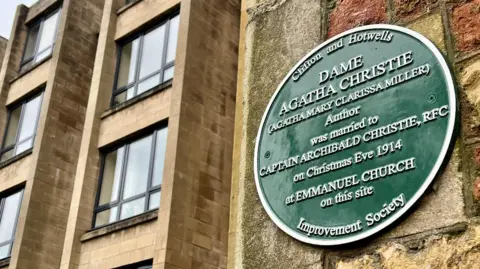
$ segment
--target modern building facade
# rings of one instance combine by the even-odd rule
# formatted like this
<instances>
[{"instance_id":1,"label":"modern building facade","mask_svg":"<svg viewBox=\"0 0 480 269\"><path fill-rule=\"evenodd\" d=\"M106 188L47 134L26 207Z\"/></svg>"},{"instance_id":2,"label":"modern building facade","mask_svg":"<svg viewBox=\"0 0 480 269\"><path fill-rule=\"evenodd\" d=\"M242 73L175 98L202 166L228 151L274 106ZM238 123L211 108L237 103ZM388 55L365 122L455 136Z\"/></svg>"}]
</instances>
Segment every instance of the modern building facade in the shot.
<instances>
[{"instance_id":1,"label":"modern building facade","mask_svg":"<svg viewBox=\"0 0 480 269\"><path fill-rule=\"evenodd\" d=\"M10 40L0 40L0 55L3 59L0 75L0 123L2 143L0 155L0 268L227 268L228 224L240 12L240 1L127 0L40 0L30 7L18 6Z\"/></svg>"}]
</instances>

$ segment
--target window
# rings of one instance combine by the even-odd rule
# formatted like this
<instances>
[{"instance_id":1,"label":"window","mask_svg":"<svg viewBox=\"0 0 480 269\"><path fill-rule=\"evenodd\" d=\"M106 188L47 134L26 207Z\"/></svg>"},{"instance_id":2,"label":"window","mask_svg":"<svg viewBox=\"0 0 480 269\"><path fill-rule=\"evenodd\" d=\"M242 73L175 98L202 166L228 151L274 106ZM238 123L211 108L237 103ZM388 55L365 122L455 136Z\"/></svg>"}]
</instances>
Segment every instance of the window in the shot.
<instances>
[{"instance_id":1,"label":"window","mask_svg":"<svg viewBox=\"0 0 480 269\"><path fill-rule=\"evenodd\" d=\"M97 197L97 206L95 210L94 227L100 227L116 221L122 220L158 208L160 203L162 179L164 164L167 133L167 127L156 131L152 134L120 147L108 153L104 156L100 182Z\"/></svg>"},{"instance_id":2,"label":"window","mask_svg":"<svg viewBox=\"0 0 480 269\"><path fill-rule=\"evenodd\" d=\"M43 94L39 94L23 102L17 106L9 110L9 118L1 152L0 162L5 161L15 156L32 148L33 147L41 106Z\"/></svg>"},{"instance_id":3,"label":"window","mask_svg":"<svg viewBox=\"0 0 480 269\"><path fill-rule=\"evenodd\" d=\"M29 31L26 44L20 71L25 71L33 65L39 62L47 57L52 54L56 36L60 14L60 10L58 10L53 13L41 19L41 20L29 27Z\"/></svg>"},{"instance_id":4,"label":"window","mask_svg":"<svg viewBox=\"0 0 480 269\"><path fill-rule=\"evenodd\" d=\"M11 255L11 251L17 224L18 217L23 194L23 190L14 193L8 196L1 197L0 208L0 260L7 258Z\"/></svg>"},{"instance_id":5,"label":"window","mask_svg":"<svg viewBox=\"0 0 480 269\"><path fill-rule=\"evenodd\" d=\"M152 267L152 260L147 260L149 261L145 261L137 263L124 266L122 266L115 269L151 269Z\"/></svg>"},{"instance_id":6,"label":"window","mask_svg":"<svg viewBox=\"0 0 480 269\"><path fill-rule=\"evenodd\" d=\"M179 16L175 15L154 29L141 34L121 47L119 51L116 76L116 81L112 101L112 105L117 105L156 86L173 78L175 54L176 50L179 24Z\"/></svg>"}]
</instances>

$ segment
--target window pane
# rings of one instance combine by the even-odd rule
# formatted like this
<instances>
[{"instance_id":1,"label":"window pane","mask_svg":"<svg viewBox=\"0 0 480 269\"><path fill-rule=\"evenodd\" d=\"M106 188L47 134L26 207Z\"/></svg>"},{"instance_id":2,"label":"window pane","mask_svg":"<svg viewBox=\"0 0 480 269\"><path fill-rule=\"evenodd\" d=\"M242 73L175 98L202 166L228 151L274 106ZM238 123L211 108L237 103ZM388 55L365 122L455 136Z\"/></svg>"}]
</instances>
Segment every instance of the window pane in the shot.
<instances>
[{"instance_id":1,"label":"window pane","mask_svg":"<svg viewBox=\"0 0 480 269\"><path fill-rule=\"evenodd\" d=\"M33 147L33 137L31 138L26 140L22 142L17 145L15 151L15 155L17 155L30 149Z\"/></svg>"},{"instance_id":2,"label":"window pane","mask_svg":"<svg viewBox=\"0 0 480 269\"><path fill-rule=\"evenodd\" d=\"M126 95L127 95L126 91L125 91L121 93L116 95L113 100L112 106L114 106L122 103L126 101Z\"/></svg>"},{"instance_id":3,"label":"window pane","mask_svg":"<svg viewBox=\"0 0 480 269\"><path fill-rule=\"evenodd\" d=\"M121 220L140 214L144 212L145 204L145 196L141 198L137 199L122 205L120 216L120 220Z\"/></svg>"},{"instance_id":4,"label":"window pane","mask_svg":"<svg viewBox=\"0 0 480 269\"><path fill-rule=\"evenodd\" d=\"M123 200L146 191L148 179L148 175L150 155L151 148L152 142L152 136L148 136L135 142L130 145L128 155L124 187L123 196Z\"/></svg>"},{"instance_id":5,"label":"window pane","mask_svg":"<svg viewBox=\"0 0 480 269\"><path fill-rule=\"evenodd\" d=\"M160 74L158 74L138 84L137 95L138 95L153 88L154 87L160 84Z\"/></svg>"},{"instance_id":6,"label":"window pane","mask_svg":"<svg viewBox=\"0 0 480 269\"><path fill-rule=\"evenodd\" d=\"M21 201L22 191L20 191L6 198L4 207L0 222L0 243L4 242L9 241L13 238L15 229L15 223L17 218L17 214L20 206Z\"/></svg>"},{"instance_id":7,"label":"window pane","mask_svg":"<svg viewBox=\"0 0 480 269\"><path fill-rule=\"evenodd\" d=\"M3 154L2 153L1 159L0 161L2 162L7 160L13 157L14 149L12 149L8 151Z\"/></svg>"},{"instance_id":8,"label":"window pane","mask_svg":"<svg viewBox=\"0 0 480 269\"><path fill-rule=\"evenodd\" d=\"M41 61L51 55L53 50L53 47L51 47L37 55L37 57L36 57L34 62L37 63Z\"/></svg>"},{"instance_id":9,"label":"window pane","mask_svg":"<svg viewBox=\"0 0 480 269\"><path fill-rule=\"evenodd\" d=\"M32 66L34 62L35 61L31 60L30 61L23 64L20 69L20 72L23 72L30 69L31 65Z\"/></svg>"},{"instance_id":10,"label":"window pane","mask_svg":"<svg viewBox=\"0 0 480 269\"><path fill-rule=\"evenodd\" d=\"M169 34L167 51L166 62L167 63L168 63L174 60L176 51L178 35L179 25L179 17L177 14L177 16L171 19L170 22Z\"/></svg>"},{"instance_id":11,"label":"window pane","mask_svg":"<svg viewBox=\"0 0 480 269\"><path fill-rule=\"evenodd\" d=\"M15 144L19 121L21 115L22 105L11 111L9 122L8 125L8 129L5 140L4 148L12 145Z\"/></svg>"},{"instance_id":12,"label":"window pane","mask_svg":"<svg viewBox=\"0 0 480 269\"><path fill-rule=\"evenodd\" d=\"M174 66L173 66L169 68L164 71L164 76L163 80L164 82L169 80L173 78L174 70Z\"/></svg>"},{"instance_id":13,"label":"window pane","mask_svg":"<svg viewBox=\"0 0 480 269\"><path fill-rule=\"evenodd\" d=\"M40 52L44 50L48 47L52 45L53 45L57 30L57 23L59 15L60 12L58 12L48 18L43 22L42 31L40 37L39 46L37 51Z\"/></svg>"},{"instance_id":14,"label":"window pane","mask_svg":"<svg viewBox=\"0 0 480 269\"><path fill-rule=\"evenodd\" d=\"M118 192L121 173L124 154L124 147L119 149L106 155L105 160L102 181L101 191L99 201L99 205L107 204L111 202L116 201L118 197Z\"/></svg>"},{"instance_id":15,"label":"window pane","mask_svg":"<svg viewBox=\"0 0 480 269\"><path fill-rule=\"evenodd\" d=\"M6 244L8 245L3 245L5 246L0 247L0 259L2 259L6 258L10 256L10 245L12 244Z\"/></svg>"},{"instance_id":16,"label":"window pane","mask_svg":"<svg viewBox=\"0 0 480 269\"><path fill-rule=\"evenodd\" d=\"M113 102L113 106L120 104L134 97L134 87L132 87L120 93L115 96Z\"/></svg>"},{"instance_id":17,"label":"window pane","mask_svg":"<svg viewBox=\"0 0 480 269\"><path fill-rule=\"evenodd\" d=\"M114 207L107 210L97 213L95 221L95 227L97 227L105 225L112 222L116 221L117 211L117 207Z\"/></svg>"},{"instance_id":18,"label":"window pane","mask_svg":"<svg viewBox=\"0 0 480 269\"><path fill-rule=\"evenodd\" d=\"M157 132L156 143L155 151L154 166L152 184L152 186L156 186L161 184L163 175L165 157L166 143L168 128L163 128Z\"/></svg>"},{"instance_id":19,"label":"window pane","mask_svg":"<svg viewBox=\"0 0 480 269\"><path fill-rule=\"evenodd\" d=\"M161 68L164 42L165 32L165 25L163 25L150 32L144 36L142 52L141 64L140 69L140 79L141 79L157 71Z\"/></svg>"},{"instance_id":20,"label":"window pane","mask_svg":"<svg viewBox=\"0 0 480 269\"><path fill-rule=\"evenodd\" d=\"M27 103L25 109L22 119L21 129L20 129L18 141L21 141L33 136L35 132L36 125L38 118L39 110L41 103L41 95L40 95Z\"/></svg>"},{"instance_id":21,"label":"window pane","mask_svg":"<svg viewBox=\"0 0 480 269\"><path fill-rule=\"evenodd\" d=\"M159 208L160 202L161 193L159 192L157 192L150 195L149 210L150 210L154 209Z\"/></svg>"},{"instance_id":22,"label":"window pane","mask_svg":"<svg viewBox=\"0 0 480 269\"><path fill-rule=\"evenodd\" d=\"M121 50L119 70L118 74L118 78L117 89L127 85L131 83L135 80L135 71L137 63L138 53L139 42L139 38L138 38L124 46Z\"/></svg>"},{"instance_id":23,"label":"window pane","mask_svg":"<svg viewBox=\"0 0 480 269\"><path fill-rule=\"evenodd\" d=\"M39 29L40 27L40 23L39 23L30 28L27 43L26 45L23 59L26 60L34 56L36 43L38 36Z\"/></svg>"}]
</instances>

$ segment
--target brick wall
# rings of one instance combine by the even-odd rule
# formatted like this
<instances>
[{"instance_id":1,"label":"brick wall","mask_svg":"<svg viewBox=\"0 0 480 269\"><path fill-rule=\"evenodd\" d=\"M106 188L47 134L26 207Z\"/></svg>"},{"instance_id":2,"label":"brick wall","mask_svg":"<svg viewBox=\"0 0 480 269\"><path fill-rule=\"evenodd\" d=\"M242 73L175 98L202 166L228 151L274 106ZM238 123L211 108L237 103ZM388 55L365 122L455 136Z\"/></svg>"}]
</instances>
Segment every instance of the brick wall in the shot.
<instances>
[{"instance_id":1,"label":"brick wall","mask_svg":"<svg viewBox=\"0 0 480 269\"><path fill-rule=\"evenodd\" d=\"M50 10L50 9L60 5L62 1L60 0L41 0L34 3L34 4L30 6L27 17L26 18L26 22L30 22L36 18L40 15Z\"/></svg>"},{"instance_id":2,"label":"brick wall","mask_svg":"<svg viewBox=\"0 0 480 269\"><path fill-rule=\"evenodd\" d=\"M133 133L137 132L163 120L168 119L170 104L170 88L163 91L149 96L144 100L116 113L103 117L102 123L100 127L100 135L97 146L102 147L111 143L119 140Z\"/></svg>"},{"instance_id":3,"label":"brick wall","mask_svg":"<svg viewBox=\"0 0 480 269\"><path fill-rule=\"evenodd\" d=\"M6 102L7 105L11 104L19 100L30 93L36 90L47 82L51 68L52 60L47 60L35 68L25 74L14 81L10 83L8 94Z\"/></svg>"},{"instance_id":4,"label":"brick wall","mask_svg":"<svg viewBox=\"0 0 480 269\"><path fill-rule=\"evenodd\" d=\"M99 268L103 268L107 269L114 268L142 261L153 258L153 252L155 241L157 230L156 232L157 222L151 222L121 230L121 231L104 236L88 241L82 243L81 251L79 257L78 264L71 267L80 269Z\"/></svg>"},{"instance_id":5,"label":"brick wall","mask_svg":"<svg viewBox=\"0 0 480 269\"><path fill-rule=\"evenodd\" d=\"M25 42L27 34L27 29L23 24L28 13L28 7L21 5L17 7L10 39L8 40L2 60L0 75L0 126L2 130L5 128L7 117L7 111L5 106L7 97L9 93L10 81L17 77L20 67L20 63L23 52L23 45ZM0 138L3 140L4 133L0 131Z\"/></svg>"},{"instance_id":6,"label":"brick wall","mask_svg":"<svg viewBox=\"0 0 480 269\"><path fill-rule=\"evenodd\" d=\"M142 13L132 12L128 9L118 16L118 10L124 6L124 1L110 0L104 2L102 19L93 74L84 127L74 188L61 264L61 268L114 268L154 258L154 246L158 243L157 236L166 234L166 227L160 224L165 219L164 215L133 224L140 219L144 219L145 215L138 216L128 220L91 232L93 212L99 177L101 153L99 149L133 135L149 126L168 119L169 113L171 89L167 89L145 96L131 104L125 103L116 108L110 108L117 55L116 37L118 21L125 13L139 21L145 19ZM146 1L151 5L157 6L162 0ZM162 187L162 198L166 190ZM130 228L123 228L126 224ZM162 201L161 208L165 207ZM130 9L135 10L133 5ZM158 9L154 12L160 13ZM153 215L149 212L147 216Z\"/></svg>"},{"instance_id":7,"label":"brick wall","mask_svg":"<svg viewBox=\"0 0 480 269\"><path fill-rule=\"evenodd\" d=\"M155 20L160 18L170 9L176 8L180 4L181 0L165 0L161 1L155 0L142 0L125 10L121 12L118 16L115 37L117 40L124 37L133 32L147 23ZM121 10L123 5L118 5L121 7L117 10Z\"/></svg>"},{"instance_id":8,"label":"brick wall","mask_svg":"<svg viewBox=\"0 0 480 269\"><path fill-rule=\"evenodd\" d=\"M113 268L151 259L157 268L226 268L231 160L232 151L238 40L239 2L214 0L190 1L143 0L126 7L123 0L41 0L29 8L21 5L17 11L14 30L5 50L4 64L0 72L0 127L4 128L6 117L6 106L24 97L40 85L46 85L33 152L0 168L0 192L15 186L26 185L9 268L29 269L34 268ZM101 148L122 141L160 122L168 122L169 130L161 203L158 212L154 211L102 228L91 231L94 206L100 172ZM115 109L109 108L117 58L117 41L144 29L180 8L180 27L173 84ZM18 72L27 34L26 25L60 5L62 11L53 53L50 59L23 74Z\"/></svg>"},{"instance_id":9,"label":"brick wall","mask_svg":"<svg viewBox=\"0 0 480 269\"><path fill-rule=\"evenodd\" d=\"M0 37L0 62L3 63L3 61L5 54L6 49L8 42L8 40L2 37ZM1 65L0 67L1 69Z\"/></svg>"},{"instance_id":10,"label":"brick wall","mask_svg":"<svg viewBox=\"0 0 480 269\"><path fill-rule=\"evenodd\" d=\"M185 0L181 2L180 19L181 17L174 81L172 91L167 152L171 153L165 163L165 186L168 197L162 197L162 203L170 204L167 238L158 238L155 248L154 268L226 268L227 254L228 220L232 148L238 42L239 10L237 6L228 1L218 0L209 0L195 1Z\"/></svg>"},{"instance_id":11,"label":"brick wall","mask_svg":"<svg viewBox=\"0 0 480 269\"><path fill-rule=\"evenodd\" d=\"M101 1L97 0L86 1L63 1L62 14L52 59L51 71L48 78L43 101L34 148L32 157L36 160L32 164L26 182L25 193L19 218L16 236L17 243L13 251L10 268L58 268L60 264L76 169L88 96L92 74L101 14ZM24 48L19 45L18 49Z\"/></svg>"},{"instance_id":12,"label":"brick wall","mask_svg":"<svg viewBox=\"0 0 480 269\"><path fill-rule=\"evenodd\" d=\"M478 267L479 252L472 250L480 248L478 218L480 214L480 168L479 119L480 85L478 77L480 70L480 0L466 1L428 0L413 1L405 0L378 0L364 1L358 0L304 1L242 0L242 28L241 43L244 49L240 56L238 95L234 151L234 171L232 183L230 234L229 239L229 268L470 268ZM445 55L455 71L461 110L461 131L453 153L445 170L435 181L434 191L429 192L420 200L419 205L407 218L390 230L370 240L357 245L338 248L321 248L299 243L278 229L266 214L259 201L253 178L253 151L259 122L273 92L292 66L307 53L329 37L355 27L375 23L386 23L400 25L414 30L424 35L435 43Z\"/></svg>"}]
</instances>

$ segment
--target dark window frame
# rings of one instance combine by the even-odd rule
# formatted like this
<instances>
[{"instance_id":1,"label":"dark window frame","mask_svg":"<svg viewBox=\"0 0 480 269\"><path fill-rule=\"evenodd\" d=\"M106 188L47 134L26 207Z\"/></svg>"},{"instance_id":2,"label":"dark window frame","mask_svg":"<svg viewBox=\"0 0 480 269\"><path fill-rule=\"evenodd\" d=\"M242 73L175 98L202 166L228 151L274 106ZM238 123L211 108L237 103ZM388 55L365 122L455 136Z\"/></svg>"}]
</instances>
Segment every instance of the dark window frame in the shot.
<instances>
[{"instance_id":1,"label":"dark window frame","mask_svg":"<svg viewBox=\"0 0 480 269\"><path fill-rule=\"evenodd\" d=\"M125 0L125 5L128 5L138 1L141 1L139 0Z\"/></svg>"},{"instance_id":2,"label":"dark window frame","mask_svg":"<svg viewBox=\"0 0 480 269\"><path fill-rule=\"evenodd\" d=\"M40 18L30 25L28 27L28 31L26 41L24 47L20 64L20 73L23 67L33 61L34 62L37 56L50 49L52 49L52 55L56 42L61 16L62 7L58 7ZM57 12L59 15L56 22L55 28L55 32L52 44L48 47L41 51L38 51L40 43L41 35L45 21L56 14ZM35 47L33 53L31 57L25 60L25 55L30 36L31 31L36 25L40 25L37 37L35 41ZM35 63L32 64L35 65Z\"/></svg>"},{"instance_id":3,"label":"dark window frame","mask_svg":"<svg viewBox=\"0 0 480 269\"><path fill-rule=\"evenodd\" d=\"M110 104L111 107L115 106L114 101L116 96L117 96L128 90L129 88L134 87L134 93L132 98L138 96L138 85L156 75L160 75L160 83L143 92L146 92L161 85L173 80L173 78L163 82L164 75L164 71L171 67L175 66L175 58L173 61L166 63L166 58L168 49L168 45L170 29L170 22L175 16L179 16L179 10L170 14L160 22L152 25L152 26L145 30L140 31L121 42L117 43L117 53L114 80L114 84ZM140 74L142 51L144 43L144 37L149 33L157 29L165 24L164 44L162 54L162 61L160 69L151 73L140 79ZM137 60L135 68L135 76L134 81L119 88L118 87L119 70L121 62L121 57L123 48L132 42L139 37L139 42L137 54Z\"/></svg>"},{"instance_id":4,"label":"dark window frame","mask_svg":"<svg viewBox=\"0 0 480 269\"><path fill-rule=\"evenodd\" d=\"M21 208L21 206L23 202L24 194L25 190L23 185L20 187L16 187L10 190L8 190L0 194L0 224L2 220L1 218L3 214L6 199L11 196L17 193L20 193L20 200L19 207L16 213L13 232L12 238L9 240L4 242L0 242L0 247L7 246L5 245L10 245L8 254L5 258L1 258L0 260L10 259L13 247L13 243L15 242L15 234L17 229L19 216Z\"/></svg>"},{"instance_id":5,"label":"dark window frame","mask_svg":"<svg viewBox=\"0 0 480 269\"><path fill-rule=\"evenodd\" d=\"M151 269L153 265L153 260L150 259L150 260L143 261L132 264L127 265L114 268L115 269Z\"/></svg>"},{"instance_id":6,"label":"dark window frame","mask_svg":"<svg viewBox=\"0 0 480 269\"><path fill-rule=\"evenodd\" d=\"M161 130L169 127L164 125L149 133L128 141L110 149L102 153L100 174L99 172L99 178L95 200L94 214L92 220L92 229L98 229L139 215L135 215L125 219L120 219L121 209L123 204L145 197L144 210L141 214L157 210L159 208L149 209L150 203L150 198L152 194L161 193L162 187L162 183L156 186L152 186L154 166L154 160L156 152L157 133ZM146 191L123 200L123 193L125 185L125 178L130 144L152 135L151 149L149 159L149 163L147 185ZM99 205L102 188L106 156L110 153L116 151L125 146L123 157L121 164L120 181L116 200L103 205ZM103 225L95 226L97 214L115 207L117 207L117 209L115 221Z\"/></svg>"},{"instance_id":7,"label":"dark window frame","mask_svg":"<svg viewBox=\"0 0 480 269\"><path fill-rule=\"evenodd\" d=\"M12 106L7 108L8 110L8 117L6 127L4 131L4 135L2 141L2 145L0 149L0 160L4 154L13 149L14 151L12 158L16 156L15 153L16 147L20 144L28 140L28 139L32 139L32 149L37 135L38 124L43 103L43 98L44 90L36 93L29 97L19 101L19 102ZM19 137L19 133L23 124L24 118L25 108L27 103L38 97L40 97L40 105L37 111L37 118L35 122L34 131L33 135L21 141L18 141ZM19 108L20 106L22 107L15 137L15 143L6 147L5 142L6 144L7 134L10 127L10 124L12 113L15 109Z\"/></svg>"}]
</instances>

